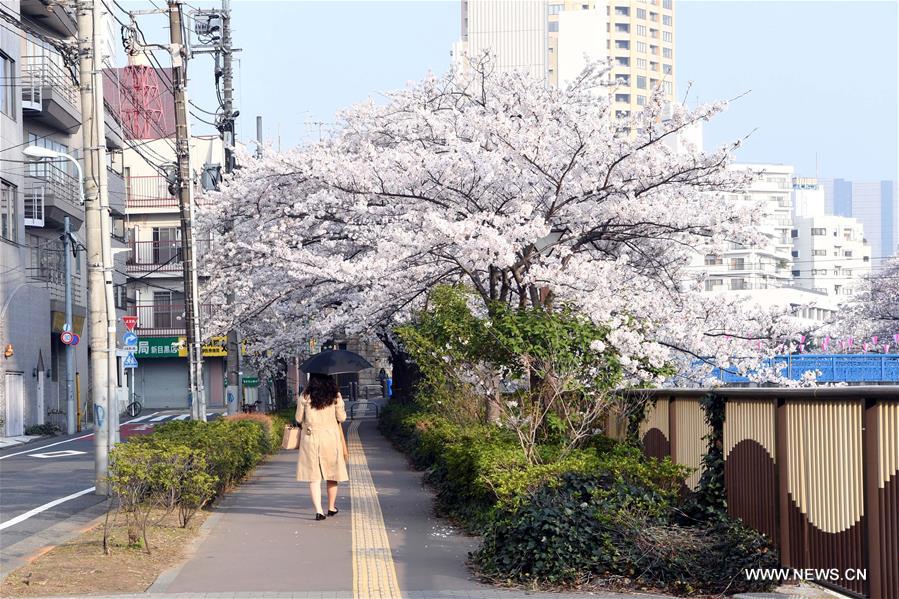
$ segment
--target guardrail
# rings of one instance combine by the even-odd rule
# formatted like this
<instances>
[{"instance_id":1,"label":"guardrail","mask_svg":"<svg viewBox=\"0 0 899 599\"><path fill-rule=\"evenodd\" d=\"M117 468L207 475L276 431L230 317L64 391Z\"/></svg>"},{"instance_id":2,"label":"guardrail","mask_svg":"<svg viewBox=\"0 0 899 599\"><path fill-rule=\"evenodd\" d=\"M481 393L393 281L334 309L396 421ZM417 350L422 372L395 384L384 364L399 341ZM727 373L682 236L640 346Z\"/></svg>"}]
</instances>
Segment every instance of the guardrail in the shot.
<instances>
[{"instance_id":1,"label":"guardrail","mask_svg":"<svg viewBox=\"0 0 899 599\"><path fill-rule=\"evenodd\" d=\"M800 380L806 372L813 371L819 373L816 380L822 383L880 383L899 384L899 354L791 354L777 356L764 362L763 367L782 367L781 375L793 380ZM742 384L751 383L748 378L723 369L715 369L712 374L727 384Z\"/></svg>"}]
</instances>

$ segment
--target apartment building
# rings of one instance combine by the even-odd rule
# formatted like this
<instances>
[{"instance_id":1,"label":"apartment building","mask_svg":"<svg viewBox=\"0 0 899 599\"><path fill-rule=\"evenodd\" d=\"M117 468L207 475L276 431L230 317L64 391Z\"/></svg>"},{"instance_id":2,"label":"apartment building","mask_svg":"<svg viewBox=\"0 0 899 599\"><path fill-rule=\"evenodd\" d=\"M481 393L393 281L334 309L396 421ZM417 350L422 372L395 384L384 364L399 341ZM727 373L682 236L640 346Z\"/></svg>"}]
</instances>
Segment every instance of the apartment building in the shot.
<instances>
[{"instance_id":1,"label":"apartment building","mask_svg":"<svg viewBox=\"0 0 899 599\"><path fill-rule=\"evenodd\" d=\"M860 221L850 217L827 214L825 191L815 178L793 178L794 226L791 235L793 243L793 278L797 286L836 297L853 295L865 275L871 272L871 248L864 234L864 227Z\"/></svg>"},{"instance_id":2,"label":"apartment building","mask_svg":"<svg viewBox=\"0 0 899 599\"><path fill-rule=\"evenodd\" d=\"M754 247L732 242L727 250L719 255L708 255L697 261L695 267L706 274L705 287L707 291L732 291L766 289L791 285L792 239L792 186L793 166L771 164L737 164L730 167L737 170L750 171L753 175L750 184L744 189L725 194L728 199L749 204L761 210L761 231L766 241Z\"/></svg>"},{"instance_id":3,"label":"apartment building","mask_svg":"<svg viewBox=\"0 0 899 599\"><path fill-rule=\"evenodd\" d=\"M617 85L612 93L617 114L625 116L645 105L653 90L661 88L667 100L673 101L675 86L675 13L673 0L462 0L461 39L454 45L453 54L456 64L464 68L466 57L478 56L486 50L493 52L498 68L523 71L533 76L543 78L554 87L573 79L582 69L587 60L611 60L612 76Z\"/></svg>"},{"instance_id":4,"label":"apartment building","mask_svg":"<svg viewBox=\"0 0 899 599\"><path fill-rule=\"evenodd\" d=\"M133 372L133 392L146 408L184 408L188 406L188 367L185 318L186 301L184 292L179 205L168 177L147 161L146 156L168 158L173 165L175 158L172 140L164 138L151 140L131 140L134 147L124 149L123 162L128 190L128 226L127 237L130 250L126 266L128 277L128 312L139 317L135 331L139 338L137 354L138 366ZM190 147L195 198L199 198L203 189L213 189L218 183L219 171L224 163L224 147L219 136L196 136L191 139ZM214 338L203 346L204 385L208 407L225 406L225 370L226 344L224 338ZM200 278L204 275L203 258L211 240L195 237ZM201 303L200 318L209 317L212 307Z\"/></svg>"},{"instance_id":5,"label":"apartment building","mask_svg":"<svg viewBox=\"0 0 899 599\"><path fill-rule=\"evenodd\" d=\"M66 218L79 242L84 243L84 212L75 165L65 159L34 162L23 150L35 145L81 159L82 144L80 95L71 70L54 42L72 42L77 34L75 13L67 4L26 0L2 3L0 9L22 25L4 20L0 26L0 93L0 264L0 420L0 436L20 436L27 426L48 422L66 427L66 347L59 338L65 324L65 274L62 235ZM80 383L79 404L84 408L89 395L87 369L88 336L85 252L76 246L72 275L73 315L72 330L81 337L75 349L75 376ZM111 209L119 248L123 248L125 182L110 162L108 168ZM110 117L106 122L106 144L113 152L122 149L121 127ZM120 308L124 308L124 277L118 273L114 276Z\"/></svg>"}]
</instances>

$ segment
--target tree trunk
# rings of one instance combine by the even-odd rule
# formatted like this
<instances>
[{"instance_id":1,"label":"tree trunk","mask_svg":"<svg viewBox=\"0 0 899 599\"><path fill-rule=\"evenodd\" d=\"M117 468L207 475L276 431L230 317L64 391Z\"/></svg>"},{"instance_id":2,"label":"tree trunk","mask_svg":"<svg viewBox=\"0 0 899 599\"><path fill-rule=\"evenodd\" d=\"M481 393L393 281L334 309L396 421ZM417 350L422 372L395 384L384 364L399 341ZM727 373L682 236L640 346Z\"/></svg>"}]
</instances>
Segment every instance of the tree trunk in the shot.
<instances>
[{"instance_id":1,"label":"tree trunk","mask_svg":"<svg viewBox=\"0 0 899 599\"><path fill-rule=\"evenodd\" d=\"M389 358L392 368L392 400L401 403L411 403L414 398L415 389L422 376L412 357L406 352L400 340L390 330L381 330L376 334L390 354Z\"/></svg>"},{"instance_id":2,"label":"tree trunk","mask_svg":"<svg viewBox=\"0 0 899 599\"><path fill-rule=\"evenodd\" d=\"M281 409L288 407L291 403L291 394L288 383L287 374L288 363L284 360L278 360L278 369L273 378L274 388L274 397L276 408Z\"/></svg>"}]
</instances>

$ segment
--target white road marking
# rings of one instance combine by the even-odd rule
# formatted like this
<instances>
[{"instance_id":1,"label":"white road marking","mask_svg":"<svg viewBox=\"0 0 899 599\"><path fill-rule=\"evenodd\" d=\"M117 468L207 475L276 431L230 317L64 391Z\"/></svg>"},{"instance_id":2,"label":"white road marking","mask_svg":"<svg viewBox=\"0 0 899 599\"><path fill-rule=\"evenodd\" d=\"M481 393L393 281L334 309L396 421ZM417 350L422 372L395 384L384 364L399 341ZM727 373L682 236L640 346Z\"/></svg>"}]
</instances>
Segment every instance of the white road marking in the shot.
<instances>
[{"instance_id":1,"label":"white road marking","mask_svg":"<svg viewBox=\"0 0 899 599\"><path fill-rule=\"evenodd\" d=\"M157 417L151 419L150 422L159 422L169 418L170 414L164 414L166 415L158 416Z\"/></svg>"},{"instance_id":2,"label":"white road marking","mask_svg":"<svg viewBox=\"0 0 899 599\"><path fill-rule=\"evenodd\" d=\"M75 441L89 437L93 436L93 432L89 434L62 441L38 447L34 447L30 449L14 453L4 455L0 456L0 460L19 455L32 453L38 450L58 445Z\"/></svg>"},{"instance_id":3,"label":"white road marking","mask_svg":"<svg viewBox=\"0 0 899 599\"><path fill-rule=\"evenodd\" d=\"M47 458L64 457L83 454L87 452L75 450L60 450L58 451L49 452L43 453L37 453L29 454L29 457L42 458Z\"/></svg>"},{"instance_id":4,"label":"white road marking","mask_svg":"<svg viewBox=\"0 0 899 599\"><path fill-rule=\"evenodd\" d=\"M91 487L67 496L50 502L35 508L1 524L0 525L0 531L22 522L38 514L58 505L86 494L95 491L95 487Z\"/></svg>"},{"instance_id":5,"label":"white road marking","mask_svg":"<svg viewBox=\"0 0 899 599\"><path fill-rule=\"evenodd\" d=\"M189 419L188 418L191 416L188 414L183 414L172 419L174 420L179 420L177 421Z\"/></svg>"},{"instance_id":6,"label":"white road marking","mask_svg":"<svg viewBox=\"0 0 899 599\"><path fill-rule=\"evenodd\" d=\"M123 424L137 423L150 418L159 414L159 412L155 412L150 414L132 419L125 422Z\"/></svg>"}]
</instances>

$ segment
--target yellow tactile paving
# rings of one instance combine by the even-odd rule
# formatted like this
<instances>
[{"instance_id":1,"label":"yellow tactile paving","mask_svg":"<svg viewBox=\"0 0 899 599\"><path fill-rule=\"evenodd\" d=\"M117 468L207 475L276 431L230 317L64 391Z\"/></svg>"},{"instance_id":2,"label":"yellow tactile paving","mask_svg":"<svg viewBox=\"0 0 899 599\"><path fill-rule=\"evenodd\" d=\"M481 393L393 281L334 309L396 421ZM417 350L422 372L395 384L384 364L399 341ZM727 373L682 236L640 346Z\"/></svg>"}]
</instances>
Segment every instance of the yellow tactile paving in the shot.
<instances>
[{"instance_id":1,"label":"yellow tactile paving","mask_svg":"<svg viewBox=\"0 0 899 599\"><path fill-rule=\"evenodd\" d=\"M361 599L401 599L402 595L399 586L382 512L358 431L360 421L356 420L351 423L348 436L350 492L352 504L351 519L352 531L353 583L354 597Z\"/></svg>"}]
</instances>

